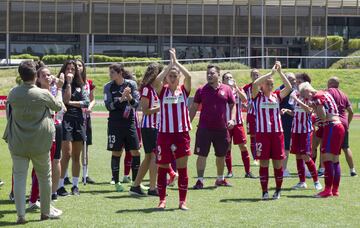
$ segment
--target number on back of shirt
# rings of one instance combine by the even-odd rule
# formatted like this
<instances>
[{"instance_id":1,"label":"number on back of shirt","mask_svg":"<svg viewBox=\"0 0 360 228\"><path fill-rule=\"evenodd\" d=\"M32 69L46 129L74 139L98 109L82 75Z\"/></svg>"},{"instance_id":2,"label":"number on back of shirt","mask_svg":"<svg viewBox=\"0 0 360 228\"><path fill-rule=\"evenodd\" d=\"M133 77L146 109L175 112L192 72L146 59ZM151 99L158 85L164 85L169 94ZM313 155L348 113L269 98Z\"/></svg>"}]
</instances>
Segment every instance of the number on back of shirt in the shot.
<instances>
[{"instance_id":1,"label":"number on back of shirt","mask_svg":"<svg viewBox=\"0 0 360 228\"><path fill-rule=\"evenodd\" d=\"M115 135L109 135L108 138L109 143L114 144L116 140L116 139Z\"/></svg>"}]
</instances>

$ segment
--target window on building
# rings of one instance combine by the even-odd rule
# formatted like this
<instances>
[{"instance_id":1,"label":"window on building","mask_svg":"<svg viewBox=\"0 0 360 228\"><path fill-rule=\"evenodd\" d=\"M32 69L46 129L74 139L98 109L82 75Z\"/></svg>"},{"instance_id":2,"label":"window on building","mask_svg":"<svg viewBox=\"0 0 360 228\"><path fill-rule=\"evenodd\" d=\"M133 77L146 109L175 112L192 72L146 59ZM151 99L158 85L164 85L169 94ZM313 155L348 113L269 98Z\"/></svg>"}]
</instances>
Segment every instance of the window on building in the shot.
<instances>
[{"instance_id":1,"label":"window on building","mask_svg":"<svg viewBox=\"0 0 360 228\"><path fill-rule=\"evenodd\" d=\"M97 2L99 3L94 2L92 8L93 12L92 13L92 32L95 33L108 33L108 9L109 5L107 2L103 3Z\"/></svg>"},{"instance_id":2,"label":"window on building","mask_svg":"<svg viewBox=\"0 0 360 228\"><path fill-rule=\"evenodd\" d=\"M135 3L125 3L125 32L128 34L138 34L140 30L139 31L140 13L140 5Z\"/></svg>"},{"instance_id":3,"label":"window on building","mask_svg":"<svg viewBox=\"0 0 360 228\"><path fill-rule=\"evenodd\" d=\"M154 4L142 4L141 7L141 33L144 34L155 34L155 33L156 25L155 27L156 19L156 5Z\"/></svg>"},{"instance_id":4,"label":"window on building","mask_svg":"<svg viewBox=\"0 0 360 228\"><path fill-rule=\"evenodd\" d=\"M110 4L110 33L113 34L123 34L124 32L124 3L122 2L116 1L112 1Z\"/></svg>"}]
</instances>

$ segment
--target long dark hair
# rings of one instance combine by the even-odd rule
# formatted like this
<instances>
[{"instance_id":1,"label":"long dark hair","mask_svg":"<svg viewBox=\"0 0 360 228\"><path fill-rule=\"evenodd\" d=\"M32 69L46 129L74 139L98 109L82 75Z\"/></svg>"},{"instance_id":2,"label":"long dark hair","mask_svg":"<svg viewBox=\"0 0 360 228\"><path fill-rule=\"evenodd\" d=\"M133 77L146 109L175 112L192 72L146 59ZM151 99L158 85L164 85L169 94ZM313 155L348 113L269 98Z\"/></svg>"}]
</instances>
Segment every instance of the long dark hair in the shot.
<instances>
[{"instance_id":1,"label":"long dark hair","mask_svg":"<svg viewBox=\"0 0 360 228\"><path fill-rule=\"evenodd\" d=\"M150 84L155 80L157 76L161 71L163 67L159 64L157 63L153 63L149 64L144 74L144 76L140 84L140 90L146 86Z\"/></svg>"},{"instance_id":2,"label":"long dark hair","mask_svg":"<svg viewBox=\"0 0 360 228\"><path fill-rule=\"evenodd\" d=\"M82 64L83 70L82 74L79 76L81 76L84 83L86 83L87 78L86 67L84 61L81 59L75 59L75 62L80 62Z\"/></svg>"},{"instance_id":3,"label":"long dark hair","mask_svg":"<svg viewBox=\"0 0 360 228\"><path fill-rule=\"evenodd\" d=\"M79 74L77 67L76 62L75 60L66 60L62 66L57 76L59 78L61 73L65 74L65 73L67 66L71 64L74 65L75 68L74 77L72 84L76 87L80 87L84 86L85 83L82 78ZM66 78L66 75L65 76Z\"/></svg>"}]
</instances>

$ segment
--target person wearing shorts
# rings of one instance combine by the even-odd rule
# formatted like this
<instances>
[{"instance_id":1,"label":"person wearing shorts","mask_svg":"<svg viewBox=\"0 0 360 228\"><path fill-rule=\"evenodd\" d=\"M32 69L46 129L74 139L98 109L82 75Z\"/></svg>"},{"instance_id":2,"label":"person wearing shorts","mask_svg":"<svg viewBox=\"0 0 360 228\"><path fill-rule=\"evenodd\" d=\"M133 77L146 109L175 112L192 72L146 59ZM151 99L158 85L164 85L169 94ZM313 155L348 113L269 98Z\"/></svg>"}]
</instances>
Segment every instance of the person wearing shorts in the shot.
<instances>
[{"instance_id":1,"label":"person wearing shorts","mask_svg":"<svg viewBox=\"0 0 360 228\"><path fill-rule=\"evenodd\" d=\"M78 71L82 78L85 83L85 84L84 88L89 97L90 102L88 108L84 108L83 111L84 116L85 120L86 130L86 148L84 147L82 151L82 165L87 167L84 171L87 173L83 173L82 183L92 184L95 184L95 181L88 175L89 171L89 145L92 145L92 133L91 114L94 107L96 103L95 98L95 94L94 96L96 86L95 85L92 80L87 78L87 73L85 64L81 59L77 59L76 62ZM86 153L86 155L84 160L84 158L84 153Z\"/></svg>"},{"instance_id":2,"label":"person wearing shorts","mask_svg":"<svg viewBox=\"0 0 360 228\"><path fill-rule=\"evenodd\" d=\"M157 141L157 161L158 167L157 184L160 202L157 209L163 210L166 206L166 200L167 174L170 170L170 165L176 158L176 163L178 174L179 209L184 210L188 210L186 203L186 198L188 187L188 181L187 164L188 158L191 154L190 147L190 137L189 133L191 126L187 105L188 99L191 89L191 76L188 70L177 61L175 49L170 49L170 63L156 78L154 82L154 88L159 96L160 106L160 114L159 131ZM184 75L183 85L179 85L181 76ZM167 84L164 85L163 82L166 77Z\"/></svg>"},{"instance_id":3,"label":"person wearing shorts","mask_svg":"<svg viewBox=\"0 0 360 228\"><path fill-rule=\"evenodd\" d=\"M281 67L281 63L277 61L273 67L271 72L256 79L253 84L252 96L254 105L256 112L256 145L257 151L256 153L257 157L260 161L260 166L259 173L262 190L262 199L265 200L269 199L268 188L269 170L269 160L272 159L274 174L276 185L276 189L272 199L279 199L281 195L281 190L283 178L283 174L282 161L285 157L284 144L284 137L280 114L281 113L280 106L281 100L289 94L292 89L292 86L286 77L282 72ZM273 86L274 80L272 76L277 70L285 87L282 90L273 92Z\"/></svg>"},{"instance_id":4,"label":"person wearing shorts","mask_svg":"<svg viewBox=\"0 0 360 228\"><path fill-rule=\"evenodd\" d=\"M228 85L232 88L235 99L235 122L236 124L233 129L229 130L230 139L230 143L228 151L225 158L225 163L228 170L228 174L227 174L226 178L231 178L233 175L232 168L231 141L234 145L238 145L241 152L241 156L243 163L245 171L245 178L257 178L250 172L250 159L246 144L247 143L245 130L243 126L242 110L243 104L247 102L247 98L245 92L241 88L237 86L235 81L231 73L229 72L222 75L222 83ZM231 120L231 111L230 106L231 105L227 104L226 109L226 120L227 122Z\"/></svg>"},{"instance_id":5,"label":"person wearing shorts","mask_svg":"<svg viewBox=\"0 0 360 228\"><path fill-rule=\"evenodd\" d=\"M281 118L283 130L284 138L285 153L286 157L283 161L283 176L285 177L289 177L290 173L287 167L287 166L290 150L291 132L293 120L293 116L288 112L283 112L282 110L281 114ZM284 98L281 102L280 105L280 109L283 110L288 110L292 111L294 110L294 106L291 99L290 98L290 94ZM294 74L290 72L284 73L294 89L296 80ZM283 89L285 85L281 85L278 89L279 90Z\"/></svg>"},{"instance_id":6,"label":"person wearing shorts","mask_svg":"<svg viewBox=\"0 0 360 228\"><path fill-rule=\"evenodd\" d=\"M344 127L340 120L337 105L330 93L326 91L318 91L313 88L310 83L306 82L299 85L300 96L310 101L318 117L320 117L324 124L321 147L321 155L325 170L324 178L325 180L325 189L315 196L319 198L324 198L332 196L339 196L339 189L341 173L339 161L339 156L341 151L341 147L344 139L345 131Z\"/></svg>"},{"instance_id":7,"label":"person wearing shorts","mask_svg":"<svg viewBox=\"0 0 360 228\"><path fill-rule=\"evenodd\" d=\"M335 101L338 107L340 120L342 123L345 129L345 133L344 142L342 146L342 151L343 149L346 159L346 160L350 169L350 176L354 177L358 176L357 175L354 165L352 152L349 146L349 126L352 120L353 116L353 111L351 103L345 93L340 90L339 87L340 82L338 78L337 77L333 77L328 80L328 89L327 91L331 94ZM348 114L346 117L346 110Z\"/></svg>"},{"instance_id":8,"label":"person wearing shorts","mask_svg":"<svg viewBox=\"0 0 360 228\"><path fill-rule=\"evenodd\" d=\"M312 108L307 105L307 101L301 98L297 88L303 81L297 81L297 85L295 90L290 94L291 98L294 104L294 111L286 110L289 115L293 115L294 117L292 125L291 146L291 153L296 155L296 160L299 182L291 188L295 190L308 188L305 182L305 170L304 161L309 171L314 182L315 189L321 191L322 187L319 181L315 163L312 159L312 147L311 149L313 131L312 118L311 116L313 111Z\"/></svg>"},{"instance_id":9,"label":"person wearing shorts","mask_svg":"<svg viewBox=\"0 0 360 228\"><path fill-rule=\"evenodd\" d=\"M196 133L195 150L194 154L198 155L196 164L197 170L197 181L193 188L196 189L203 189L204 181L204 175L206 164L206 160L210 150L211 144L214 147L216 159L217 175L215 186L231 186L225 178L224 175L224 169L225 157L229 148L230 140L229 130L233 129L236 123L235 120L235 98L232 89L227 85L221 83L220 68L214 65L208 65L207 70L207 84L197 90L192 104L190 110L190 117L192 122L200 105L202 106L198 128ZM231 119L227 122L226 117L226 113L227 105L229 105L231 115Z\"/></svg>"},{"instance_id":10,"label":"person wearing shorts","mask_svg":"<svg viewBox=\"0 0 360 228\"><path fill-rule=\"evenodd\" d=\"M254 164L258 166L258 161L256 158L256 138L255 140L256 132L256 121L255 110L253 106L252 97L252 93L253 83L257 78L261 76L259 70L257 69L252 69L250 73L250 75L252 82L248 84L246 84L243 88L247 96L247 102L246 106L247 110L246 121L247 134L249 135L250 139L250 148L252 156L254 160Z\"/></svg>"},{"instance_id":11,"label":"person wearing shorts","mask_svg":"<svg viewBox=\"0 0 360 228\"><path fill-rule=\"evenodd\" d=\"M63 100L67 110L64 115L62 124L63 136L62 146L61 171L59 186L57 193L60 197L69 195L64 186L65 173L68 167L70 156L72 159L72 175L73 185L71 189L71 195L80 195L78 186L80 171L80 157L83 146L83 143L86 137L85 134L84 118L82 109L88 107L89 103L89 98L84 88L85 83L77 70L77 65L75 60L67 60L63 65L59 73L60 76L65 75L65 82L63 88Z\"/></svg>"},{"instance_id":12,"label":"person wearing shorts","mask_svg":"<svg viewBox=\"0 0 360 228\"><path fill-rule=\"evenodd\" d=\"M124 191L124 188L119 181L120 160L123 148L127 151L130 151L132 155L132 180L134 181L137 175L140 163L140 151L139 153L140 146L135 124L135 113L138 106L140 97L137 88L136 82L123 78L127 73L122 64L113 64L109 66L109 73L111 80L104 87L104 102L106 107L109 112L108 125L108 139L107 150L112 152L111 164L111 168L116 190L118 192ZM130 193L138 190L141 192L140 186L132 186L130 189Z\"/></svg>"}]
</instances>

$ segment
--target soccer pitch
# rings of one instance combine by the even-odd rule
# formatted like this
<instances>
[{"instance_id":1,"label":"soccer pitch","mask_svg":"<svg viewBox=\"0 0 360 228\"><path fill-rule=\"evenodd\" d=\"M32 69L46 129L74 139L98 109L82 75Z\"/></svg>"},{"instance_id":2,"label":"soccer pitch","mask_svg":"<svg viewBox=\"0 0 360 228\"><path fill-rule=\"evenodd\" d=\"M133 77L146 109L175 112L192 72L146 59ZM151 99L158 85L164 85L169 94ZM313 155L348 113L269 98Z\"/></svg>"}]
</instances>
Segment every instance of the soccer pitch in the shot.
<instances>
[{"instance_id":1,"label":"soccer pitch","mask_svg":"<svg viewBox=\"0 0 360 228\"><path fill-rule=\"evenodd\" d=\"M106 151L106 132L107 120L103 118L95 118L93 122L93 144L90 148L89 174L98 183L94 185L79 185L80 191L80 196L71 196L57 199L55 206L65 212L60 220L50 220L39 223L40 213L36 212L27 213L26 217L28 221L27 226L32 227L190 227L266 227L270 226L295 227L330 227L335 226L358 227L360 210L360 178L349 177L349 170L343 154L341 158L342 177L340 188L340 197L336 198L320 199L312 198L315 193L311 179L307 179L308 190L290 190L299 181L296 172L295 156L290 154L289 167L292 177L284 179L283 185L282 198L276 201L261 201L261 191L259 179L245 179L240 153L238 147L233 147L233 166L234 177L228 181L234 186L230 188L223 187L217 188L213 187L216 175L214 153L210 151L205 174L205 190L191 190L196 181L196 156L191 156L189 160L189 182L188 201L189 211L182 211L178 209L178 192L175 186L168 188L167 207L165 211L161 212L155 210L159 199L155 197L136 198L129 196L128 191L130 184L126 185L126 191L122 193L115 192L115 187L109 184L111 178L110 163L111 152ZM15 205L7 199L11 188L11 159L5 142L0 140L0 177L6 184L0 188L0 226L12 226L16 220L16 214ZM360 141L360 120L354 120L350 129L350 145L354 155L355 166L360 172ZM0 117L0 130L2 135L6 123L5 118ZM195 140L196 124L194 121L191 133L193 147ZM269 184L271 196L274 190L274 178L270 177ZM258 176L258 167L252 166L252 172ZM29 192L31 183L29 178L27 184L27 192ZM121 176L123 173L123 162L121 162ZM272 177L273 171L271 167L269 172ZM323 178L319 178L323 185ZM71 190L69 185L66 190Z\"/></svg>"}]
</instances>

